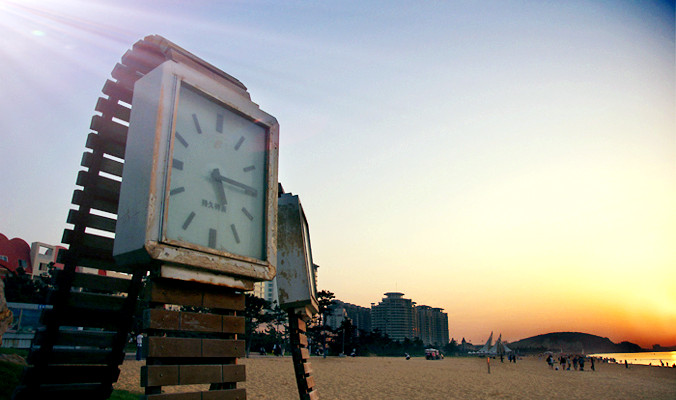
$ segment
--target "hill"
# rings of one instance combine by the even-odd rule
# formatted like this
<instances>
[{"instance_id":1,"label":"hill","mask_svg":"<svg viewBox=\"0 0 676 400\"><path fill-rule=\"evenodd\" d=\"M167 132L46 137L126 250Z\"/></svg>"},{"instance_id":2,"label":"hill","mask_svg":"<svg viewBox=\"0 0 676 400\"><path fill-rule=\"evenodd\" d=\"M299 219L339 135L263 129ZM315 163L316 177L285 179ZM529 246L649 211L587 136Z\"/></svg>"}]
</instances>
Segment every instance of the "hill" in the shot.
<instances>
[{"instance_id":1,"label":"hill","mask_svg":"<svg viewBox=\"0 0 676 400\"><path fill-rule=\"evenodd\" d=\"M574 332L558 332L539 335L508 344L510 348L528 353L550 351L569 353L600 353L623 352L638 352L643 350L640 346L629 342L614 343L607 338L603 338L598 336L584 333Z\"/></svg>"}]
</instances>

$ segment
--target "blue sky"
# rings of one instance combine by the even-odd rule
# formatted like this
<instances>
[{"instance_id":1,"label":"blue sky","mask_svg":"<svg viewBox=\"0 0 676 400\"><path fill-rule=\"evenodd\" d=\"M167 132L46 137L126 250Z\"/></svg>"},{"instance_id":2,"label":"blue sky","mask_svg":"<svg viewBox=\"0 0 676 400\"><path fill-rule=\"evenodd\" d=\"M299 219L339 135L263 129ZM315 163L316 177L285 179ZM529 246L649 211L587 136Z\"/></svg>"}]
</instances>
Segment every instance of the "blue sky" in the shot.
<instances>
[{"instance_id":1,"label":"blue sky","mask_svg":"<svg viewBox=\"0 0 676 400\"><path fill-rule=\"evenodd\" d=\"M29 241L60 242L91 115L103 84L124 52L145 35L158 33L236 77L247 86L254 101L280 121L280 180L287 190L300 195L310 223L315 261L320 265L319 288L334 291L341 300L367 306L396 289L419 303L447 309L453 336L482 342L491 330L502 331L508 341L553 330L579 330L621 340L676 343L676 272L676 160L674 6L670 2L582 1L319 2L93 1L0 1L1 109L3 191L0 195L0 233Z\"/></svg>"}]
</instances>

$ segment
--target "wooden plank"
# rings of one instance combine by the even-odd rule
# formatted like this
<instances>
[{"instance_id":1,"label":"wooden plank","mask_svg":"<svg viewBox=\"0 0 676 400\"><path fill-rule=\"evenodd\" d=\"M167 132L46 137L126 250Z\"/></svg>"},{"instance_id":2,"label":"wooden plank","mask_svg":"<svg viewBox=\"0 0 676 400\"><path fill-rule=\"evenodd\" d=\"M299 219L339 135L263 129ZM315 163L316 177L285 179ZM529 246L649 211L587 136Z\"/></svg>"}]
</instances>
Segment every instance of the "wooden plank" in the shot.
<instances>
[{"instance_id":1,"label":"wooden plank","mask_svg":"<svg viewBox=\"0 0 676 400\"><path fill-rule=\"evenodd\" d=\"M121 84L125 87L129 87L133 90L134 83L143 75L134 69L122 64L117 63L110 75L117 80Z\"/></svg>"},{"instance_id":2,"label":"wooden plank","mask_svg":"<svg viewBox=\"0 0 676 400\"><path fill-rule=\"evenodd\" d=\"M27 360L29 364L33 364L34 365L43 362L50 364L76 364L99 365L105 365L112 361L110 351L98 349L68 349L60 348L58 349L52 349L52 351L48 353L38 351L34 351L30 353Z\"/></svg>"},{"instance_id":3,"label":"wooden plank","mask_svg":"<svg viewBox=\"0 0 676 400\"><path fill-rule=\"evenodd\" d=\"M311 376L307 376L306 378L307 386L309 390L315 387L315 381L313 377Z\"/></svg>"},{"instance_id":4,"label":"wooden plank","mask_svg":"<svg viewBox=\"0 0 676 400\"><path fill-rule=\"evenodd\" d=\"M71 292L68 301L68 305L72 307L84 307L91 310L102 311L120 311L127 298L121 296L95 293L79 292Z\"/></svg>"},{"instance_id":5,"label":"wooden plank","mask_svg":"<svg viewBox=\"0 0 676 400\"><path fill-rule=\"evenodd\" d=\"M308 360L310 357L309 350L305 348L300 348L299 350L301 357L302 360Z\"/></svg>"},{"instance_id":6,"label":"wooden plank","mask_svg":"<svg viewBox=\"0 0 676 400\"><path fill-rule=\"evenodd\" d=\"M156 394L141 396L141 399L150 400L202 400L202 392L191 392L187 393L170 393Z\"/></svg>"},{"instance_id":7,"label":"wooden plank","mask_svg":"<svg viewBox=\"0 0 676 400\"><path fill-rule=\"evenodd\" d=\"M231 389L210 391L202 393L202 400L246 400L246 392L244 388L240 389Z\"/></svg>"},{"instance_id":8,"label":"wooden plank","mask_svg":"<svg viewBox=\"0 0 676 400\"><path fill-rule=\"evenodd\" d=\"M111 331L73 330L59 330L55 341L55 345L60 346L81 346L86 347L109 348L112 346L115 332ZM42 343L47 332L43 329L36 332L36 343Z\"/></svg>"},{"instance_id":9,"label":"wooden plank","mask_svg":"<svg viewBox=\"0 0 676 400\"><path fill-rule=\"evenodd\" d=\"M49 310L44 310L41 317L41 322L46 325L54 322L58 326L87 327L103 328L109 330L116 330L118 326L122 321L122 317L119 312L111 311L91 310L79 307L65 307L61 313L57 313L55 309Z\"/></svg>"},{"instance_id":10,"label":"wooden plank","mask_svg":"<svg viewBox=\"0 0 676 400\"><path fill-rule=\"evenodd\" d=\"M112 385L103 385L99 383L91 383L87 384L56 384L42 385L38 387L27 387L23 385L17 387L16 391L12 398L16 400L56 399L65 398L69 400L81 400L104 399L109 397L112 392Z\"/></svg>"},{"instance_id":11,"label":"wooden plank","mask_svg":"<svg viewBox=\"0 0 676 400\"><path fill-rule=\"evenodd\" d=\"M297 328L300 332L305 333L306 331L306 324L301 318L297 317L294 318L297 318L298 324Z\"/></svg>"},{"instance_id":12,"label":"wooden plank","mask_svg":"<svg viewBox=\"0 0 676 400\"><path fill-rule=\"evenodd\" d=\"M221 309L243 311L245 307L244 295L222 287L210 285L192 284L181 281L167 280L155 280L152 284L148 300L152 302Z\"/></svg>"},{"instance_id":13,"label":"wooden plank","mask_svg":"<svg viewBox=\"0 0 676 400\"><path fill-rule=\"evenodd\" d=\"M319 400L319 398L317 390L313 390L307 394L307 399L310 400Z\"/></svg>"},{"instance_id":14,"label":"wooden plank","mask_svg":"<svg viewBox=\"0 0 676 400\"><path fill-rule=\"evenodd\" d=\"M308 362L304 362L306 363L303 363L303 368L304 372L306 375L310 375L313 373L313 369L311 365L312 364Z\"/></svg>"},{"instance_id":15,"label":"wooden plank","mask_svg":"<svg viewBox=\"0 0 676 400\"><path fill-rule=\"evenodd\" d=\"M95 114L92 118L90 125L90 129L98 132L102 137L107 138L109 137L114 138L113 140L120 142L124 139L126 142L126 138L128 131L128 127L124 125L120 124L116 122L111 119L106 119L103 117Z\"/></svg>"},{"instance_id":16,"label":"wooden plank","mask_svg":"<svg viewBox=\"0 0 676 400\"><path fill-rule=\"evenodd\" d=\"M241 334L245 334L245 318L242 316L222 316L222 333Z\"/></svg>"},{"instance_id":17,"label":"wooden plank","mask_svg":"<svg viewBox=\"0 0 676 400\"><path fill-rule=\"evenodd\" d=\"M141 386L143 387L164 386L175 385L179 384L179 365L149 365L141 367Z\"/></svg>"},{"instance_id":18,"label":"wooden plank","mask_svg":"<svg viewBox=\"0 0 676 400\"><path fill-rule=\"evenodd\" d=\"M222 365L183 365L179 367L180 381L178 384L184 385L193 384L220 383L222 380Z\"/></svg>"},{"instance_id":19,"label":"wooden plank","mask_svg":"<svg viewBox=\"0 0 676 400\"><path fill-rule=\"evenodd\" d=\"M119 85L114 82L110 80L107 80L103 87L102 92L110 98L113 99L118 99L128 104L131 104L133 95L131 90L129 88L125 88L121 85Z\"/></svg>"},{"instance_id":20,"label":"wooden plank","mask_svg":"<svg viewBox=\"0 0 676 400\"><path fill-rule=\"evenodd\" d=\"M245 346L243 340L221 339L176 338L170 337L163 337L151 336L147 338L147 357L166 358L228 358L243 357L245 354Z\"/></svg>"},{"instance_id":21,"label":"wooden plank","mask_svg":"<svg viewBox=\"0 0 676 400\"><path fill-rule=\"evenodd\" d=\"M76 189L73 194L72 201L71 199L72 204L79 205L87 204L91 209L101 210L109 213L116 214L118 209L118 203L110 198L102 198L96 197L92 194L90 190L85 191L78 189Z\"/></svg>"},{"instance_id":22,"label":"wooden plank","mask_svg":"<svg viewBox=\"0 0 676 400\"><path fill-rule=\"evenodd\" d=\"M138 44L139 48L135 46L134 51L129 51L123 55L121 62L133 69L138 71L143 74L146 74L166 60L166 57L156 48L149 47L148 44Z\"/></svg>"},{"instance_id":23,"label":"wooden plank","mask_svg":"<svg viewBox=\"0 0 676 400\"><path fill-rule=\"evenodd\" d=\"M242 340L220 339L202 339L202 357L243 357L246 355L245 350L245 342Z\"/></svg>"},{"instance_id":24,"label":"wooden plank","mask_svg":"<svg viewBox=\"0 0 676 400\"><path fill-rule=\"evenodd\" d=\"M221 382L228 382L232 383L237 382L244 382L246 379L246 369L245 365L240 365L231 364L227 365L222 365L222 377Z\"/></svg>"},{"instance_id":25,"label":"wooden plank","mask_svg":"<svg viewBox=\"0 0 676 400\"><path fill-rule=\"evenodd\" d=\"M41 368L28 367L24 373L23 383L28 384L31 382L39 382L43 384L59 384L84 383L115 382L118 378L120 372L119 368L113 368L106 366L78 365L60 365L58 366L49 366Z\"/></svg>"},{"instance_id":26,"label":"wooden plank","mask_svg":"<svg viewBox=\"0 0 676 400\"><path fill-rule=\"evenodd\" d=\"M299 344L304 347L308 347L308 340L306 335L304 334L299 334L298 341L299 339Z\"/></svg>"},{"instance_id":27,"label":"wooden plank","mask_svg":"<svg viewBox=\"0 0 676 400\"><path fill-rule=\"evenodd\" d=\"M87 148L119 158L123 159L125 154L125 143L123 142L111 140L106 140L106 138L102 137L98 134L93 132L88 134L87 139L85 146Z\"/></svg>"},{"instance_id":28,"label":"wooden plank","mask_svg":"<svg viewBox=\"0 0 676 400\"><path fill-rule=\"evenodd\" d=\"M116 101L109 99L100 97L97 101L96 105L95 110L101 112L103 115L113 117L128 122L130 119L130 115L131 109L120 104Z\"/></svg>"},{"instance_id":29,"label":"wooden plank","mask_svg":"<svg viewBox=\"0 0 676 400\"><path fill-rule=\"evenodd\" d=\"M206 332L221 332L223 324L222 316L216 314L204 313L198 313L182 312L180 316L180 329L185 331Z\"/></svg>"},{"instance_id":30,"label":"wooden plank","mask_svg":"<svg viewBox=\"0 0 676 400\"><path fill-rule=\"evenodd\" d=\"M94 191L98 197L107 198L118 201L121 184L121 182L85 171L79 171L76 180L76 185L81 186Z\"/></svg>"},{"instance_id":31,"label":"wooden plank","mask_svg":"<svg viewBox=\"0 0 676 400\"><path fill-rule=\"evenodd\" d=\"M123 172L123 163L109 158L101 157L100 162L98 169L102 172L121 177ZM89 152L84 152L81 162L81 166L91 168L94 162L94 157L93 153Z\"/></svg>"},{"instance_id":32,"label":"wooden plank","mask_svg":"<svg viewBox=\"0 0 676 400\"><path fill-rule=\"evenodd\" d=\"M92 290L98 290L112 292L118 292L125 293L129 290L132 283L131 276L127 279L86 273L75 273L73 279L72 287L80 287Z\"/></svg>"},{"instance_id":33,"label":"wooden plank","mask_svg":"<svg viewBox=\"0 0 676 400\"><path fill-rule=\"evenodd\" d=\"M200 357L202 356L202 340L194 338L183 338L155 337L152 336L147 338L147 357L168 358L177 358Z\"/></svg>"},{"instance_id":34,"label":"wooden plank","mask_svg":"<svg viewBox=\"0 0 676 400\"><path fill-rule=\"evenodd\" d=\"M227 291L222 288L210 286L208 291L204 292L203 306L209 308L224 309L242 311L245 309L245 295Z\"/></svg>"},{"instance_id":35,"label":"wooden plank","mask_svg":"<svg viewBox=\"0 0 676 400\"><path fill-rule=\"evenodd\" d=\"M145 329L172 330L180 330L180 313L181 312L161 309L145 309L143 315L143 325Z\"/></svg>"},{"instance_id":36,"label":"wooden plank","mask_svg":"<svg viewBox=\"0 0 676 400\"><path fill-rule=\"evenodd\" d=\"M65 229L62 238L62 243L70 244L78 247L80 246L94 248L98 249L100 252L104 252L112 254L114 239L106 237L85 233L78 238L73 230Z\"/></svg>"},{"instance_id":37,"label":"wooden plank","mask_svg":"<svg viewBox=\"0 0 676 400\"><path fill-rule=\"evenodd\" d=\"M116 220L98 215L89 213L82 217L78 210L74 210L70 209L68 214L67 223L76 225L75 224L79 225L81 221L85 222L87 227L88 227L114 233L116 226Z\"/></svg>"}]
</instances>

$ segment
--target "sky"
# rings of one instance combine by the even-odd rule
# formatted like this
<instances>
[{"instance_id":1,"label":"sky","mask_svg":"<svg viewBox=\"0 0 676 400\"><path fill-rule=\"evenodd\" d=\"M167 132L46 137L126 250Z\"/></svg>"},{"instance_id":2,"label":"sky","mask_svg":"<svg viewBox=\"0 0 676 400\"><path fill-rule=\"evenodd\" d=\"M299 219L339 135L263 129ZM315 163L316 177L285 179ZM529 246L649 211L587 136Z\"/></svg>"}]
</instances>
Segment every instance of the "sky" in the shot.
<instances>
[{"instance_id":1,"label":"sky","mask_svg":"<svg viewBox=\"0 0 676 400\"><path fill-rule=\"evenodd\" d=\"M578 331L642 345L676 345L676 122L674 3L659 1L329 1L160 1L0 0L0 184L0 230L6 237L60 244L91 117L104 83L124 52L146 35L158 33L242 81L257 104L280 122L279 180L287 191L299 195L310 225L314 261L320 266L317 285L343 301L367 307L380 301L386 292L397 291L419 304L445 308L453 338L482 344L493 330L509 342L547 332Z\"/></svg>"}]
</instances>

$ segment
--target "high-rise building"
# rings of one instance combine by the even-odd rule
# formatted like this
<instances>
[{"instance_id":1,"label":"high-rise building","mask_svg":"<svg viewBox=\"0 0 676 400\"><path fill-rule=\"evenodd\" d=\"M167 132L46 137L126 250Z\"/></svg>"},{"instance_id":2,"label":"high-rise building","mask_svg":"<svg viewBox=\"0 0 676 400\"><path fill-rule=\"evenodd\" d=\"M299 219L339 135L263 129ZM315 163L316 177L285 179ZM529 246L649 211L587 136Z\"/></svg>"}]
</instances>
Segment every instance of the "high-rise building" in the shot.
<instances>
[{"instance_id":1,"label":"high-rise building","mask_svg":"<svg viewBox=\"0 0 676 400\"><path fill-rule=\"evenodd\" d=\"M448 315L444 313L442 308L435 308L424 305L415 306L418 331L418 337L422 340L425 345L445 346L449 342Z\"/></svg>"},{"instance_id":2,"label":"high-rise building","mask_svg":"<svg viewBox=\"0 0 676 400\"><path fill-rule=\"evenodd\" d=\"M340 327L344 319L349 319L354 327L358 330L362 330L367 332L371 332L371 309L348 303L338 300L334 300L332 305L329 307L329 311L326 316L326 324L333 329L336 329Z\"/></svg>"},{"instance_id":3,"label":"high-rise building","mask_svg":"<svg viewBox=\"0 0 676 400\"><path fill-rule=\"evenodd\" d=\"M388 292L379 304L372 304L371 310L372 324L373 330L379 330L381 333L386 334L393 340L401 341L407 338L410 339L417 337L417 327L413 301L410 299L403 298L404 294L397 292Z\"/></svg>"}]
</instances>

